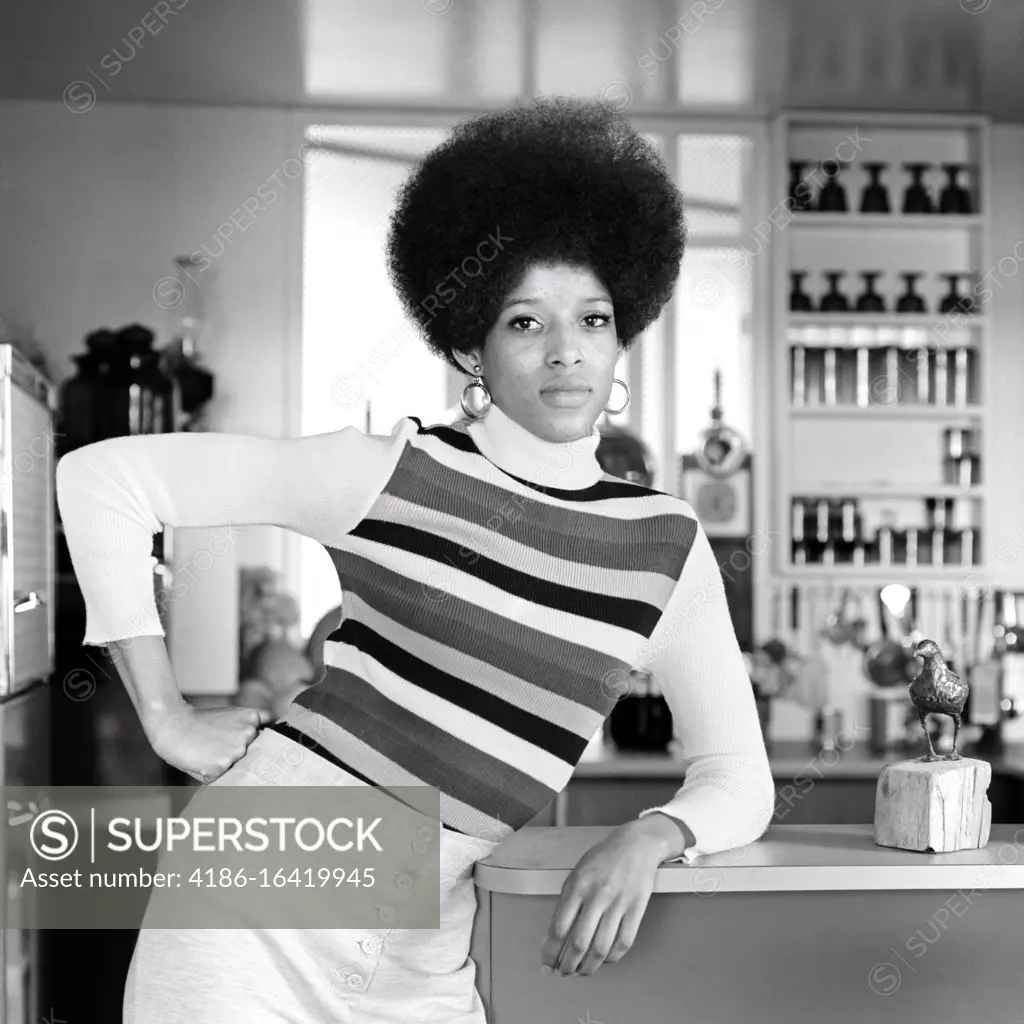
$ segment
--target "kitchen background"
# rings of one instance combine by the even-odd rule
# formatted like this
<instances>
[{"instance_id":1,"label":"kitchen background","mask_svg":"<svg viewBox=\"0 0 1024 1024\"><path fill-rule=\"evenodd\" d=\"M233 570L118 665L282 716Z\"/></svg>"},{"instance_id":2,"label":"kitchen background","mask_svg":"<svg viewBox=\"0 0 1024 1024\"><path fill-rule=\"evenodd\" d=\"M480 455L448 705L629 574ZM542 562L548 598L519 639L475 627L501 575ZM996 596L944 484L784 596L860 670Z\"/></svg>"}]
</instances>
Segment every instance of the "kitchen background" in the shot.
<instances>
[{"instance_id":1,"label":"kitchen background","mask_svg":"<svg viewBox=\"0 0 1024 1024\"><path fill-rule=\"evenodd\" d=\"M3 413L3 784L184 784L150 752L116 674L99 648L83 648L84 613L53 508L52 467L64 451L110 433L182 428L284 436L358 425L386 433L403 414L434 421L454 415L462 383L416 340L390 292L379 252L395 187L460 117L540 93L589 95L630 117L659 148L688 200L690 240L674 301L628 358L629 409L604 425L607 467L691 499L716 546L778 779L780 821L870 821L877 766L923 736L906 713L907 637L932 635L974 688L962 737L994 760L994 820L1024 820L1024 679L1018 618L1024 611L1024 477L1016 454L1024 431L1024 65L1024 5L1008 0L418 0L105 0L70 6L50 0L13 0L0 11L0 396ZM316 654L338 611L337 577L320 546L275 528L166 531L154 539L154 575L177 679L194 702L246 701L279 709L320 670ZM538 824L621 821L676 789L683 774L656 681L637 671L569 787ZM6 921L2 963L4 1021L116 1019L133 932L32 933ZM792 778L812 762L821 781L794 800Z\"/></svg>"}]
</instances>

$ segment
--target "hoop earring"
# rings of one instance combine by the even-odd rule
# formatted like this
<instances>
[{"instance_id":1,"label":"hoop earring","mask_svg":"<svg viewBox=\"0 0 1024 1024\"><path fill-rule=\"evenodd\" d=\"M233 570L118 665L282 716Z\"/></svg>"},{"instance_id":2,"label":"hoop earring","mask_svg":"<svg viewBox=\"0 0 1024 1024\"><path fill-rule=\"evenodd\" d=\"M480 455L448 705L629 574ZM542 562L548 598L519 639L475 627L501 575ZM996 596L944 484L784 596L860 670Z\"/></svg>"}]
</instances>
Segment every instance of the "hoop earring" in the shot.
<instances>
[{"instance_id":1,"label":"hoop earring","mask_svg":"<svg viewBox=\"0 0 1024 1024\"><path fill-rule=\"evenodd\" d=\"M603 411L610 415L617 415L623 412L627 407L630 401L630 391L625 382L618 378L613 378L613 387L616 383L621 386L625 393L625 400L620 408L611 409L606 406Z\"/></svg>"},{"instance_id":2,"label":"hoop earring","mask_svg":"<svg viewBox=\"0 0 1024 1024\"><path fill-rule=\"evenodd\" d=\"M491 404L491 396L480 374L481 368L480 364L475 364L473 370L475 376L472 382L464 388L461 399L461 407L466 416L474 419L478 419L485 415ZM475 391L479 392L474 400L471 393Z\"/></svg>"}]
</instances>

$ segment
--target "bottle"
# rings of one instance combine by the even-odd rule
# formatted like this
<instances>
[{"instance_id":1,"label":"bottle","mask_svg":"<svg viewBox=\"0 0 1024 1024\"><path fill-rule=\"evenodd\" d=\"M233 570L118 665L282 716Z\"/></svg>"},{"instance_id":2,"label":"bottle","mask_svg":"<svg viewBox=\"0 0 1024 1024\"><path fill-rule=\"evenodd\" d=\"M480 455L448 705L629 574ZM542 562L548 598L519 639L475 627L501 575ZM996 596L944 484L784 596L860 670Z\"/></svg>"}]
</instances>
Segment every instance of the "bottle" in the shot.
<instances>
[{"instance_id":1,"label":"bottle","mask_svg":"<svg viewBox=\"0 0 1024 1024\"><path fill-rule=\"evenodd\" d=\"M214 394L214 376L203 366L199 350L199 343L205 324L199 276L198 262L190 257L177 257L174 262L181 300L174 309L175 321L172 341L164 353L163 370L175 383L174 429L186 431L200 429L203 410Z\"/></svg>"},{"instance_id":2,"label":"bottle","mask_svg":"<svg viewBox=\"0 0 1024 1024\"><path fill-rule=\"evenodd\" d=\"M60 394L57 431L58 435L57 451L60 456L78 448L114 435L109 377L111 360L115 353L116 335L108 329L103 328L92 332L85 339L87 352L72 357L77 367L77 373L62 384Z\"/></svg>"},{"instance_id":3,"label":"bottle","mask_svg":"<svg viewBox=\"0 0 1024 1024\"><path fill-rule=\"evenodd\" d=\"M673 738L673 727L670 709L653 678L652 673L646 670L633 670L630 674L630 690L614 705L609 718L609 733L616 747L624 751L665 751Z\"/></svg>"},{"instance_id":4,"label":"bottle","mask_svg":"<svg viewBox=\"0 0 1024 1024\"><path fill-rule=\"evenodd\" d=\"M112 406L116 419L117 436L168 432L173 429L173 383L160 368L160 353L153 350L154 332L139 324L133 324L118 331L116 356L110 373Z\"/></svg>"}]
</instances>

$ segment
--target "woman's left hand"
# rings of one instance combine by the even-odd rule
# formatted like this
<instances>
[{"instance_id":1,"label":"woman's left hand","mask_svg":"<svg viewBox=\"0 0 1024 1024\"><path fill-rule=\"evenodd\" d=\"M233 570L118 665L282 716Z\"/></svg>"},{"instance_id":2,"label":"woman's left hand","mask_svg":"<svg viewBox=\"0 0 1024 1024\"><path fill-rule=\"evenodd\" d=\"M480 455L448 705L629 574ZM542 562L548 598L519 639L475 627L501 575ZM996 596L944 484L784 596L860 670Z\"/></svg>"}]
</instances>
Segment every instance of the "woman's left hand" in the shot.
<instances>
[{"instance_id":1,"label":"woman's left hand","mask_svg":"<svg viewBox=\"0 0 1024 1024\"><path fill-rule=\"evenodd\" d=\"M542 950L542 970L558 972L563 975L592 975L604 962L617 962L632 946L652 892L658 866L668 855L663 834L651 829L652 822L637 818L617 828L585 854L566 880Z\"/></svg>"}]
</instances>

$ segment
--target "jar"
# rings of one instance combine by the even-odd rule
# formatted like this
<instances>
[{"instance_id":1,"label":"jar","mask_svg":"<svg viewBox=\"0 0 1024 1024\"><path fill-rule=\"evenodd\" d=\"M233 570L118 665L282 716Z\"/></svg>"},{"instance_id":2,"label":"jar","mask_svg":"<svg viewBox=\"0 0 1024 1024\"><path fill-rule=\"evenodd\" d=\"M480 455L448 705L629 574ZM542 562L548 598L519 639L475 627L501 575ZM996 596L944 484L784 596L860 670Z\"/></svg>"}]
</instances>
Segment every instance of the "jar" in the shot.
<instances>
[{"instance_id":1,"label":"jar","mask_svg":"<svg viewBox=\"0 0 1024 1024\"><path fill-rule=\"evenodd\" d=\"M117 436L171 432L174 428L174 413L173 382L163 371L160 364L161 354L152 348L154 333L141 325L136 324L122 329L117 336L117 352L111 368L111 403L114 413Z\"/></svg>"},{"instance_id":2,"label":"jar","mask_svg":"<svg viewBox=\"0 0 1024 1024\"><path fill-rule=\"evenodd\" d=\"M633 670L630 674L630 688L628 693L618 700L609 717L609 734L616 747L620 750L656 752L666 750L673 738L673 724L669 706L656 683L651 672L644 670Z\"/></svg>"},{"instance_id":3,"label":"jar","mask_svg":"<svg viewBox=\"0 0 1024 1024\"><path fill-rule=\"evenodd\" d=\"M60 386L58 438L57 448L59 455L110 436L113 432L111 396L109 385L110 364L115 352L116 335L108 329L100 329L89 334L85 340L88 352L72 357L77 367L77 373Z\"/></svg>"}]
</instances>

